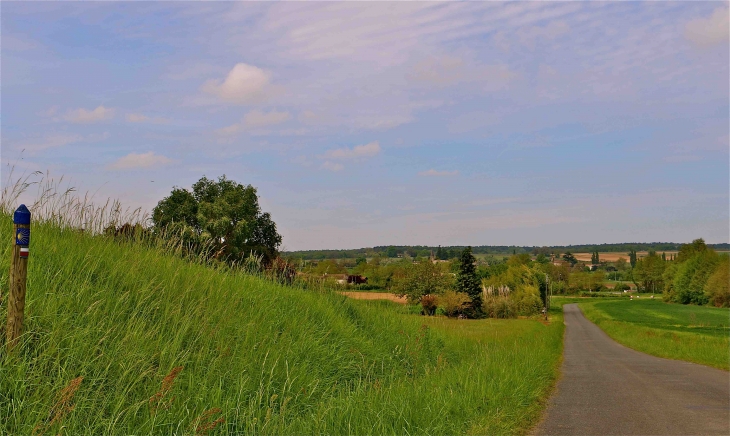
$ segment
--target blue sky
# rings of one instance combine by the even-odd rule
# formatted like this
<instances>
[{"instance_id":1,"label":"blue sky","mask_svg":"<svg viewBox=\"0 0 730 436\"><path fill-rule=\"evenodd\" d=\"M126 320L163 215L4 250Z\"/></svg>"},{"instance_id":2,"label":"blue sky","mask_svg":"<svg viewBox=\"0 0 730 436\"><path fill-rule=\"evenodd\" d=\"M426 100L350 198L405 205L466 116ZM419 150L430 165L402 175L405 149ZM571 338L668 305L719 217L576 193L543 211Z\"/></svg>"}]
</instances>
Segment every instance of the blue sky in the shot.
<instances>
[{"instance_id":1,"label":"blue sky","mask_svg":"<svg viewBox=\"0 0 730 436\"><path fill-rule=\"evenodd\" d=\"M544 245L636 241L687 241L701 236L710 242L729 241L729 62L727 2L347 3L100 2L58 3L1 2L1 126L3 183L10 165L21 171L45 171L71 179L77 189L94 192L100 202L110 197L150 210L175 186L188 187L202 176L226 176L258 188L264 210L270 211L284 238L284 249L352 248L379 245Z\"/></svg>"}]
</instances>

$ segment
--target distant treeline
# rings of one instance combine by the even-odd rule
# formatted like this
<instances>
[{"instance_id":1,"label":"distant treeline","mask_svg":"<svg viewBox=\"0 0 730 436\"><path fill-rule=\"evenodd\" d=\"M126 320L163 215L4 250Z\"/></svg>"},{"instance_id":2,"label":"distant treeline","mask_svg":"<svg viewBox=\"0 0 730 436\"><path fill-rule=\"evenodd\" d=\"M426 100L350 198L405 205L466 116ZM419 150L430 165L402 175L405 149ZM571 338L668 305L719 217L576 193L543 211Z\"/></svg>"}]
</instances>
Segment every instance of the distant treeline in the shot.
<instances>
[{"instance_id":1,"label":"distant treeline","mask_svg":"<svg viewBox=\"0 0 730 436\"><path fill-rule=\"evenodd\" d=\"M417 246L378 246L365 248L342 250L315 250L293 251L281 253L286 257L292 259L314 260L333 259L353 259L378 256L383 257L397 257L405 255L413 257L428 257L432 252L439 258L454 258L459 256L466 246ZM642 251L677 251L683 243L659 242L645 243L586 244L582 245L552 246L476 246L471 248L474 254L507 255L527 253L534 254L571 253L594 252L627 252L631 250ZM706 244L717 251L730 251L730 244L726 243Z\"/></svg>"}]
</instances>

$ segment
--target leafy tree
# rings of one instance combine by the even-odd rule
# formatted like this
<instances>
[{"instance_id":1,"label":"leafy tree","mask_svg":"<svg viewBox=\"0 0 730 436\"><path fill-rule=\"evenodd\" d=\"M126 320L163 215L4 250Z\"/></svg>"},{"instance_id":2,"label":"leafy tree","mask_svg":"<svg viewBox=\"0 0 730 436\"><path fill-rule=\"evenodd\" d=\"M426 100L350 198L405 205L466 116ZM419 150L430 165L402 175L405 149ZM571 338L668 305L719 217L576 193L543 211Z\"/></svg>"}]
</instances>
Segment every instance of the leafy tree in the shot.
<instances>
[{"instance_id":1,"label":"leafy tree","mask_svg":"<svg viewBox=\"0 0 730 436\"><path fill-rule=\"evenodd\" d=\"M637 262L637 254L636 250L632 249L631 249L628 254L629 256L629 261L631 265L632 268L634 268Z\"/></svg>"},{"instance_id":2,"label":"leafy tree","mask_svg":"<svg viewBox=\"0 0 730 436\"><path fill-rule=\"evenodd\" d=\"M549 259L548 258L545 254L541 253L539 253L536 258L536 261L541 264L545 264L549 263Z\"/></svg>"},{"instance_id":3,"label":"leafy tree","mask_svg":"<svg viewBox=\"0 0 730 436\"><path fill-rule=\"evenodd\" d=\"M705 252L709 250L705 242L702 238L693 240L691 244L684 244L681 246L677 255L677 262L683 262L688 260L696 254Z\"/></svg>"},{"instance_id":4,"label":"leafy tree","mask_svg":"<svg viewBox=\"0 0 730 436\"><path fill-rule=\"evenodd\" d=\"M475 264L476 260L472 253L471 247L466 247L461 254L459 269L457 276L456 291L468 295L472 301L471 305L473 310L472 316L480 316L482 303L481 294L482 293L481 284L476 272Z\"/></svg>"},{"instance_id":5,"label":"leafy tree","mask_svg":"<svg viewBox=\"0 0 730 436\"><path fill-rule=\"evenodd\" d=\"M723 255L714 272L708 279L705 285L705 293L711 304L716 307L730 307L730 257L726 255Z\"/></svg>"},{"instance_id":6,"label":"leafy tree","mask_svg":"<svg viewBox=\"0 0 730 436\"><path fill-rule=\"evenodd\" d=\"M672 301L684 304L696 304L700 305L708 303L709 299L705 293L705 287L709 278L714 272L720 258L713 249L694 253L695 255L680 264L677 270L674 281L673 286L675 294Z\"/></svg>"},{"instance_id":7,"label":"leafy tree","mask_svg":"<svg viewBox=\"0 0 730 436\"><path fill-rule=\"evenodd\" d=\"M170 195L159 202L153 211L153 222L156 228L181 235L192 246L199 250L208 247L212 257L230 262L240 262L251 254L261 256L265 264L269 264L278 254L278 249L282 240L269 213L261 212L256 189L250 185L245 186L228 179L223 175L216 181L204 177L194 184L191 191L180 188L174 188Z\"/></svg>"},{"instance_id":8,"label":"leafy tree","mask_svg":"<svg viewBox=\"0 0 730 436\"><path fill-rule=\"evenodd\" d=\"M641 259L637 260L633 273L633 278L638 287L646 292L651 291L653 292L662 290L664 288L663 277L664 271L667 265L655 251L650 251L648 255Z\"/></svg>"},{"instance_id":9,"label":"leafy tree","mask_svg":"<svg viewBox=\"0 0 730 436\"><path fill-rule=\"evenodd\" d=\"M572 253L568 252L567 251L564 255L563 253L563 259L571 264L571 266L573 266L578 262L574 255Z\"/></svg>"},{"instance_id":10,"label":"leafy tree","mask_svg":"<svg viewBox=\"0 0 730 436\"><path fill-rule=\"evenodd\" d=\"M406 296L411 303L415 303L420 302L421 298L426 295L435 295L443 293L451 286L452 282L451 275L445 272L441 266L430 261L423 261L416 264L412 264L400 271L400 276L395 278L395 283L393 287L393 292L399 296Z\"/></svg>"},{"instance_id":11,"label":"leafy tree","mask_svg":"<svg viewBox=\"0 0 730 436\"><path fill-rule=\"evenodd\" d=\"M386 256L390 258L394 258L397 257L398 252L396 248L392 246L389 246L386 251Z\"/></svg>"}]
</instances>

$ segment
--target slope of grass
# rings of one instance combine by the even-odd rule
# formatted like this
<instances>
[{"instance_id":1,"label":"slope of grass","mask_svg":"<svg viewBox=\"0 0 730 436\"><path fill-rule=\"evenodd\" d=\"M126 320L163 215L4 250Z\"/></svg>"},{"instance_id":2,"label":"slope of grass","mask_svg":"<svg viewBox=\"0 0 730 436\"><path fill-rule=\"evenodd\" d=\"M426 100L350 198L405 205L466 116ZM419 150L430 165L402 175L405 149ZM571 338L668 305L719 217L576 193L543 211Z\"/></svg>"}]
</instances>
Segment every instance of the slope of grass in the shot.
<instances>
[{"instance_id":1,"label":"slope of grass","mask_svg":"<svg viewBox=\"0 0 730 436\"><path fill-rule=\"evenodd\" d=\"M341 295L288 288L243 273L192 264L156 249L90 236L40 223L33 228L29 269L25 335L11 355L0 347L0 434L205 434L212 425L216 434L394 434L525 433L535 421L556 375L562 347L562 321L546 326L531 320L491 321L459 321L424 318L400 313L389 304L350 301ZM0 332L4 338L10 243L0 243ZM11 235L10 217L0 214L0 235Z\"/></svg>"},{"instance_id":2,"label":"slope of grass","mask_svg":"<svg viewBox=\"0 0 730 436\"><path fill-rule=\"evenodd\" d=\"M599 326L614 340L633 349L657 356L694 362L726 370L730 370L730 310L726 309L702 306L670 304L657 300L646 299L580 302L579 306L587 318Z\"/></svg>"}]
</instances>

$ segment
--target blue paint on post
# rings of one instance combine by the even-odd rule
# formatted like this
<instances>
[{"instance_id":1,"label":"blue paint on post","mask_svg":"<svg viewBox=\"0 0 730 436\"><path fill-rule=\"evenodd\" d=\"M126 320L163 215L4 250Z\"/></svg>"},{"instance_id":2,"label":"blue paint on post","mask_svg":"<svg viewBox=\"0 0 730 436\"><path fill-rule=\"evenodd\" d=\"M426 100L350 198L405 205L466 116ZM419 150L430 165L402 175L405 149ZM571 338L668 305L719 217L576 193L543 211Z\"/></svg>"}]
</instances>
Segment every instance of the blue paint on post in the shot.
<instances>
[{"instance_id":1,"label":"blue paint on post","mask_svg":"<svg viewBox=\"0 0 730 436\"><path fill-rule=\"evenodd\" d=\"M23 204L21 204L14 213L13 218L13 222L16 224L24 224L29 225L31 221L31 214L27 207Z\"/></svg>"},{"instance_id":2,"label":"blue paint on post","mask_svg":"<svg viewBox=\"0 0 730 436\"><path fill-rule=\"evenodd\" d=\"M16 245L27 246L29 245L30 237L30 229L28 228L19 228L16 232Z\"/></svg>"}]
</instances>

